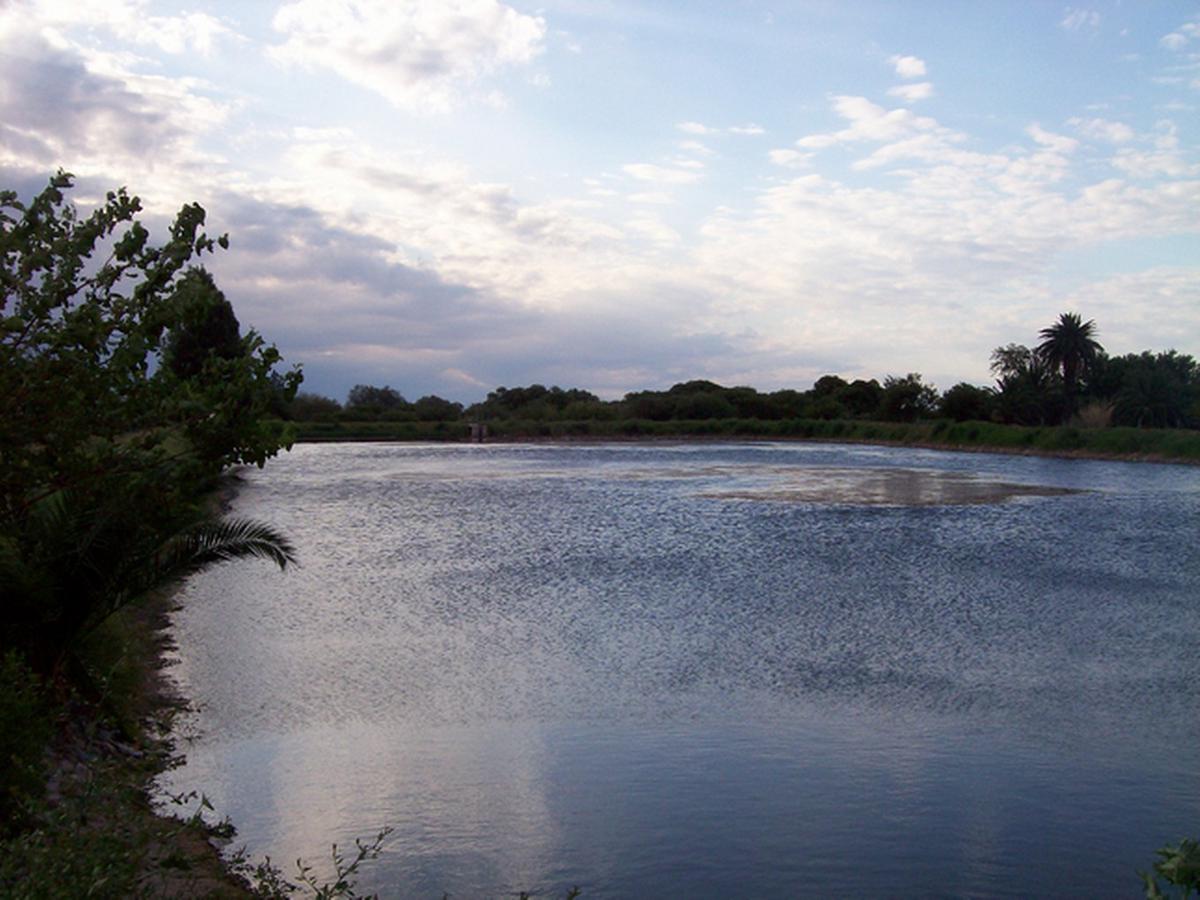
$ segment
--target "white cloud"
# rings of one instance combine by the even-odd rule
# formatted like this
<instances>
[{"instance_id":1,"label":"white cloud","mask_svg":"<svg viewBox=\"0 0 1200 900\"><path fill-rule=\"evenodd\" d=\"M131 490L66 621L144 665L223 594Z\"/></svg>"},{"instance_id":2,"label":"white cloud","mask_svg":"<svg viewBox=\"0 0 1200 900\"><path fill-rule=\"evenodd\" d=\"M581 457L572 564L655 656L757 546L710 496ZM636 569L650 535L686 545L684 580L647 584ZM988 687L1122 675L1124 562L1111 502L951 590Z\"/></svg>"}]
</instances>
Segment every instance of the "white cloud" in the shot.
<instances>
[{"instance_id":1,"label":"white cloud","mask_svg":"<svg viewBox=\"0 0 1200 900\"><path fill-rule=\"evenodd\" d=\"M1200 164L1189 163L1181 151L1176 126L1170 121L1157 122L1157 133L1153 140L1153 150L1138 150L1123 147L1112 160L1114 167L1135 178L1150 179L1163 177L1180 178L1200 174Z\"/></svg>"},{"instance_id":2,"label":"white cloud","mask_svg":"<svg viewBox=\"0 0 1200 900\"><path fill-rule=\"evenodd\" d=\"M689 134L700 136L712 136L724 134L729 134L745 136L755 136L765 134L765 129L758 125L753 123L731 126L727 128L716 127L693 121L684 121L675 125L679 130Z\"/></svg>"},{"instance_id":3,"label":"white cloud","mask_svg":"<svg viewBox=\"0 0 1200 900\"><path fill-rule=\"evenodd\" d=\"M654 182L661 184L689 184L701 180L702 174L694 170L663 166L645 163L623 165L622 169L626 174L638 180Z\"/></svg>"},{"instance_id":4,"label":"white cloud","mask_svg":"<svg viewBox=\"0 0 1200 900\"><path fill-rule=\"evenodd\" d=\"M668 226L655 216L644 213L626 222L625 228L656 245L665 246L677 245L680 241L680 236L678 232Z\"/></svg>"},{"instance_id":5,"label":"white cloud","mask_svg":"<svg viewBox=\"0 0 1200 900\"><path fill-rule=\"evenodd\" d=\"M835 112L850 123L849 127L836 132L809 135L797 140L797 146L807 149L819 149L837 144L863 141L886 142L920 131L930 131L938 128L936 121L930 118L920 117L903 108L887 110L862 97L854 96L838 96L832 99Z\"/></svg>"},{"instance_id":6,"label":"white cloud","mask_svg":"<svg viewBox=\"0 0 1200 900\"><path fill-rule=\"evenodd\" d=\"M674 203L674 199L669 193L653 191L655 192L639 192L628 195L626 199L631 203L657 205L668 205Z\"/></svg>"},{"instance_id":7,"label":"white cloud","mask_svg":"<svg viewBox=\"0 0 1200 900\"><path fill-rule=\"evenodd\" d=\"M1174 31L1162 37L1159 44L1172 51L1178 51L1184 48L1193 40L1200 39L1200 18L1185 23Z\"/></svg>"},{"instance_id":8,"label":"white cloud","mask_svg":"<svg viewBox=\"0 0 1200 900\"><path fill-rule=\"evenodd\" d=\"M1055 153L1066 154L1072 153L1078 148L1079 142L1074 139L1045 130L1036 122L1027 127L1026 132L1035 142L1048 148Z\"/></svg>"},{"instance_id":9,"label":"white cloud","mask_svg":"<svg viewBox=\"0 0 1200 900\"><path fill-rule=\"evenodd\" d=\"M20 7L0 13L0 165L43 173L63 164L81 178L137 175L138 189L149 197L167 197L181 188L207 183L222 160L210 151L201 150L202 142L226 123L234 105L218 97L210 85L195 78L140 74L129 69L130 56L81 48L34 16L32 8Z\"/></svg>"},{"instance_id":10,"label":"white cloud","mask_svg":"<svg viewBox=\"0 0 1200 900\"><path fill-rule=\"evenodd\" d=\"M1058 190L1052 181L1021 176L1032 159L1020 148L1007 155L965 154L951 163L934 134L922 134L910 140L932 144L930 164L896 172L895 187L865 187L815 174L804 174L761 191L752 209L719 211L704 222L695 273L728 299L728 327L753 320L757 332L815 353L852 352L847 361L861 360L875 374L930 352L931 335L947 334L951 367L966 375L974 365L985 378L985 361L996 334L1012 333L1013 319L1035 322L1060 302L1064 293L1053 279L1055 261L1065 249L1099 245L1128 238L1195 230L1193 205L1200 202L1200 180L1138 186L1116 179L1093 184L1076 193ZM1127 310L1124 318L1145 318L1148 307L1183 315L1183 325L1170 327L1193 335L1200 326L1200 306L1186 307L1196 297L1195 269L1180 269L1169 281L1181 293L1163 300L1154 285L1126 282L1130 292L1106 291ZM1144 346L1163 346L1163 329L1143 324ZM855 348L848 352L836 323L854 322ZM784 297L804 297L803 304L782 302ZM945 322L955 321L952 342ZM1032 155L1054 155L1050 149Z\"/></svg>"},{"instance_id":11,"label":"white cloud","mask_svg":"<svg viewBox=\"0 0 1200 900\"><path fill-rule=\"evenodd\" d=\"M700 142L692 140L685 140L678 143L679 148L688 152L709 157L716 155L716 152L706 145Z\"/></svg>"},{"instance_id":12,"label":"white cloud","mask_svg":"<svg viewBox=\"0 0 1200 900\"><path fill-rule=\"evenodd\" d=\"M1110 354L1117 355L1146 349L1191 348L1195 346L1195 336L1200 333L1200 282L1194 269L1167 267L1159 267L1140 272L1125 273L1086 283L1063 299L1062 308L1086 308L1102 327L1101 338ZM1110 342L1105 335L1120 336L1120 344ZM1152 317L1145 314L1148 309L1154 310Z\"/></svg>"},{"instance_id":13,"label":"white cloud","mask_svg":"<svg viewBox=\"0 0 1200 900\"><path fill-rule=\"evenodd\" d=\"M1135 137L1133 129L1124 123L1097 118L1085 119L1076 117L1068 120L1068 124L1074 126L1078 132L1086 137L1115 144L1127 143Z\"/></svg>"},{"instance_id":14,"label":"white cloud","mask_svg":"<svg viewBox=\"0 0 1200 900\"><path fill-rule=\"evenodd\" d=\"M888 94L899 98L907 102L911 103L926 99L933 95L933 86L929 81L909 84L898 85L888 90Z\"/></svg>"},{"instance_id":15,"label":"white cloud","mask_svg":"<svg viewBox=\"0 0 1200 900\"><path fill-rule=\"evenodd\" d=\"M926 76L926 64L920 57L896 55L889 58L889 62L895 67L896 74L903 78L910 79Z\"/></svg>"},{"instance_id":16,"label":"white cloud","mask_svg":"<svg viewBox=\"0 0 1200 900\"><path fill-rule=\"evenodd\" d=\"M56 0L37 0L20 6L41 24L53 29L64 29L74 27L103 28L120 40L153 47L163 52L176 55L191 51L207 57L221 40L242 39L229 24L209 14L197 12L168 16L152 14L148 0L76 0L68 4Z\"/></svg>"},{"instance_id":17,"label":"white cloud","mask_svg":"<svg viewBox=\"0 0 1200 900\"><path fill-rule=\"evenodd\" d=\"M800 168L808 165L812 157L812 153L806 154L790 148L768 150L768 159L775 165L791 168Z\"/></svg>"},{"instance_id":18,"label":"white cloud","mask_svg":"<svg viewBox=\"0 0 1200 900\"><path fill-rule=\"evenodd\" d=\"M1060 27L1069 31L1084 31L1095 32L1100 27L1101 17L1100 12L1079 8L1068 8L1063 18L1060 22Z\"/></svg>"},{"instance_id":19,"label":"white cloud","mask_svg":"<svg viewBox=\"0 0 1200 900\"><path fill-rule=\"evenodd\" d=\"M395 3L384 0L349 0L333 5L320 0L292 0L279 8L272 23L287 38L283 44L270 49L273 57L282 63L308 68L328 68L351 82L381 94L398 107L438 111L447 109L459 101L463 90L503 67L527 64L542 51L546 27L542 18L525 15L494 0L409 0Z\"/></svg>"}]
</instances>

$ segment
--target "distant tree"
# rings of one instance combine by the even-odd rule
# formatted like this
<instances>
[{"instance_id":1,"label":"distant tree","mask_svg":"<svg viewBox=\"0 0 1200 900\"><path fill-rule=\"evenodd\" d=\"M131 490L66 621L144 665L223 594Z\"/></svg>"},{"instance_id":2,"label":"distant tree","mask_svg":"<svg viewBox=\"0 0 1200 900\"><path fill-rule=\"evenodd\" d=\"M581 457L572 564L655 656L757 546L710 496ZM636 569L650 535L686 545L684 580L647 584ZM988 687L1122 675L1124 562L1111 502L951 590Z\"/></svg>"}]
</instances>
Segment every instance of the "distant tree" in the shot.
<instances>
[{"instance_id":1,"label":"distant tree","mask_svg":"<svg viewBox=\"0 0 1200 900\"><path fill-rule=\"evenodd\" d=\"M670 388L666 393L673 394L714 393L719 393L725 390L722 386L711 381L705 380L692 380L692 381L677 383Z\"/></svg>"},{"instance_id":2,"label":"distant tree","mask_svg":"<svg viewBox=\"0 0 1200 900\"><path fill-rule=\"evenodd\" d=\"M569 403L562 411L561 416L564 420L573 421L603 421L615 419L618 415L618 405L597 400L592 401L582 400L576 400Z\"/></svg>"},{"instance_id":3,"label":"distant tree","mask_svg":"<svg viewBox=\"0 0 1200 900\"><path fill-rule=\"evenodd\" d=\"M993 410L1002 422L1029 426L1051 424L1064 420L1069 415L1061 380L1041 355L1023 345L1011 344L994 350L991 357L991 369L998 379Z\"/></svg>"},{"instance_id":4,"label":"distant tree","mask_svg":"<svg viewBox=\"0 0 1200 900\"><path fill-rule=\"evenodd\" d=\"M780 418L798 418L802 416L805 403L807 398L805 394L792 389L784 389L771 393L768 397L773 407L777 410Z\"/></svg>"},{"instance_id":5,"label":"distant tree","mask_svg":"<svg viewBox=\"0 0 1200 900\"><path fill-rule=\"evenodd\" d=\"M803 413L805 419L831 420L848 418L849 414L848 409L833 395L824 395L814 396L810 395L806 402Z\"/></svg>"},{"instance_id":6,"label":"distant tree","mask_svg":"<svg viewBox=\"0 0 1200 900\"><path fill-rule=\"evenodd\" d=\"M670 419L674 409L674 401L663 392L651 391L640 391L626 394L621 403L623 415L629 418L662 421Z\"/></svg>"},{"instance_id":7,"label":"distant tree","mask_svg":"<svg viewBox=\"0 0 1200 900\"><path fill-rule=\"evenodd\" d=\"M986 421L990 418L994 397L994 391L963 382L953 386L944 393L940 402L940 411L943 416L959 421L975 420Z\"/></svg>"},{"instance_id":8,"label":"distant tree","mask_svg":"<svg viewBox=\"0 0 1200 900\"><path fill-rule=\"evenodd\" d=\"M874 414L879 408L883 394L883 388L876 379L867 380L857 379L839 391L837 398L851 415L858 417L868 417Z\"/></svg>"},{"instance_id":9,"label":"distant tree","mask_svg":"<svg viewBox=\"0 0 1200 900\"><path fill-rule=\"evenodd\" d=\"M396 409L407 405L405 398L397 391L389 386L379 387L368 385L358 384L351 389L347 398L346 407L353 409L368 409L383 410Z\"/></svg>"},{"instance_id":10,"label":"distant tree","mask_svg":"<svg viewBox=\"0 0 1200 900\"><path fill-rule=\"evenodd\" d=\"M714 391L700 390L679 395L676 401L672 417L681 420L693 420L727 418L733 418L736 413L735 407L724 395L722 390Z\"/></svg>"},{"instance_id":11,"label":"distant tree","mask_svg":"<svg viewBox=\"0 0 1200 900\"><path fill-rule=\"evenodd\" d=\"M821 397L828 396L835 397L848 386L847 381L836 375L825 375L816 380L809 394L815 397Z\"/></svg>"},{"instance_id":12,"label":"distant tree","mask_svg":"<svg viewBox=\"0 0 1200 900\"><path fill-rule=\"evenodd\" d=\"M889 376L884 380L880 411L881 417L890 421L911 421L933 415L937 409L938 393L934 387L923 382L920 373L910 373L903 377Z\"/></svg>"},{"instance_id":13,"label":"distant tree","mask_svg":"<svg viewBox=\"0 0 1200 900\"><path fill-rule=\"evenodd\" d=\"M1095 339L1096 327L1093 319L1084 323L1078 313L1062 313L1056 323L1038 332L1041 340L1036 352L1047 365L1061 374L1069 414L1075 410L1079 379L1089 374L1097 358L1104 350Z\"/></svg>"},{"instance_id":14,"label":"distant tree","mask_svg":"<svg viewBox=\"0 0 1200 900\"><path fill-rule=\"evenodd\" d=\"M766 420L778 419L783 416L776 405L771 400L770 396L759 393L756 389L746 386L738 386L725 391L724 396L732 405L734 409L734 415L740 418Z\"/></svg>"},{"instance_id":15,"label":"distant tree","mask_svg":"<svg viewBox=\"0 0 1200 900\"><path fill-rule=\"evenodd\" d=\"M1200 365L1189 355L1171 352L1130 354L1109 361L1109 369L1119 374L1120 387L1116 395L1113 416L1114 424L1141 427L1188 427L1200 425Z\"/></svg>"},{"instance_id":16,"label":"distant tree","mask_svg":"<svg viewBox=\"0 0 1200 900\"><path fill-rule=\"evenodd\" d=\"M1024 374L1040 366L1040 362L1033 351L1025 345L1011 343L1005 346L996 348L991 354L990 369L993 375L999 380Z\"/></svg>"},{"instance_id":17,"label":"distant tree","mask_svg":"<svg viewBox=\"0 0 1200 900\"><path fill-rule=\"evenodd\" d=\"M419 398L414 404L414 411L418 420L423 421L455 421L462 415L463 409L461 404L443 399L435 395L430 395Z\"/></svg>"},{"instance_id":18,"label":"distant tree","mask_svg":"<svg viewBox=\"0 0 1200 900\"><path fill-rule=\"evenodd\" d=\"M298 421L329 421L335 419L342 410L342 406L336 400L316 393L300 392L294 398L286 407L286 417Z\"/></svg>"}]
</instances>

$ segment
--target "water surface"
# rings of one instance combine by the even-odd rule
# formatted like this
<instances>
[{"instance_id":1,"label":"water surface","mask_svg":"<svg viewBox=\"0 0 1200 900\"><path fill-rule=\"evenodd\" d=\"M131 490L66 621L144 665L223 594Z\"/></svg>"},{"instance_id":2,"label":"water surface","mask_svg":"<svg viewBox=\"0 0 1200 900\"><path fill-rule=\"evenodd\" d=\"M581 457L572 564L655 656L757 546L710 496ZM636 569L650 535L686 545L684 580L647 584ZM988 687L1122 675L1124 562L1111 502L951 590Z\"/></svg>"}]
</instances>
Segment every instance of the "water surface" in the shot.
<instances>
[{"instance_id":1,"label":"water surface","mask_svg":"<svg viewBox=\"0 0 1200 900\"><path fill-rule=\"evenodd\" d=\"M192 580L175 621L182 689L201 705L185 768L171 774L171 789L202 789L234 822L252 853L320 861L330 844L396 827L385 854L364 870L361 887L398 897L482 897L581 885L584 898L644 896L1133 896L1157 846L1200 831L1200 473L1195 468L829 445L737 443L501 446L305 445L247 477L235 511L273 522L294 538L303 564L283 575L255 562L230 565Z\"/></svg>"}]
</instances>

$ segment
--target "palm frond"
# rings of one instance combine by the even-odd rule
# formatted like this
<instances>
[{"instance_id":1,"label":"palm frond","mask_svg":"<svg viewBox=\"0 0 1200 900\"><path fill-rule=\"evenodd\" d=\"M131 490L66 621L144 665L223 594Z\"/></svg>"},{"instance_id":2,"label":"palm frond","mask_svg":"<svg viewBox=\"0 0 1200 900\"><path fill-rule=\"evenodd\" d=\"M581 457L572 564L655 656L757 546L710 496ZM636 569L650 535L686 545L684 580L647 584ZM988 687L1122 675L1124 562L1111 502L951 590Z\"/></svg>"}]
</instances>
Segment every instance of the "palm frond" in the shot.
<instances>
[{"instance_id":1,"label":"palm frond","mask_svg":"<svg viewBox=\"0 0 1200 900\"><path fill-rule=\"evenodd\" d=\"M252 519L232 518L203 522L175 536L167 545L162 560L168 570L181 566L184 571L173 572L174 576L190 574L212 564L247 558L259 558L274 562L281 570L296 561L294 548L286 536L269 525Z\"/></svg>"}]
</instances>

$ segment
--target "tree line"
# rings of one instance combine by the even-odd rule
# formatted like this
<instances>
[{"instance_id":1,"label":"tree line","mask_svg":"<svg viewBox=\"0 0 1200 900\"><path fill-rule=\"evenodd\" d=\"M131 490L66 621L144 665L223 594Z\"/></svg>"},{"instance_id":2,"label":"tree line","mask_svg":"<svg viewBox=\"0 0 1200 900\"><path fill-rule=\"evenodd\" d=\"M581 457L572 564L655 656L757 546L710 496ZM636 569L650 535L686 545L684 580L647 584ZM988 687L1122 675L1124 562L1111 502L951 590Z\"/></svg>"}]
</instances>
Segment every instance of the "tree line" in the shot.
<instances>
[{"instance_id":1,"label":"tree line","mask_svg":"<svg viewBox=\"0 0 1200 900\"><path fill-rule=\"evenodd\" d=\"M726 387L705 379L678 383L666 390L629 392L621 400L605 401L589 391L534 384L524 387L497 387L484 400L466 407L433 395L410 403L391 386L356 385L343 404L318 394L301 393L284 409L285 417L299 421L340 421L483 422L500 420L542 422L642 420L657 421L699 421L717 419L783 420L790 419L907 422L939 418L1034 426L1071 424L1174 428L1200 428L1200 366L1193 357L1173 351L1108 356L1096 338L1096 325L1075 313L1062 313L1056 322L1041 331L1035 347L1014 343L994 349L990 360L996 384L983 386L962 382L941 393L918 373L848 381L836 374L823 375L806 391L787 389L764 393L748 386Z\"/></svg>"}]
</instances>

